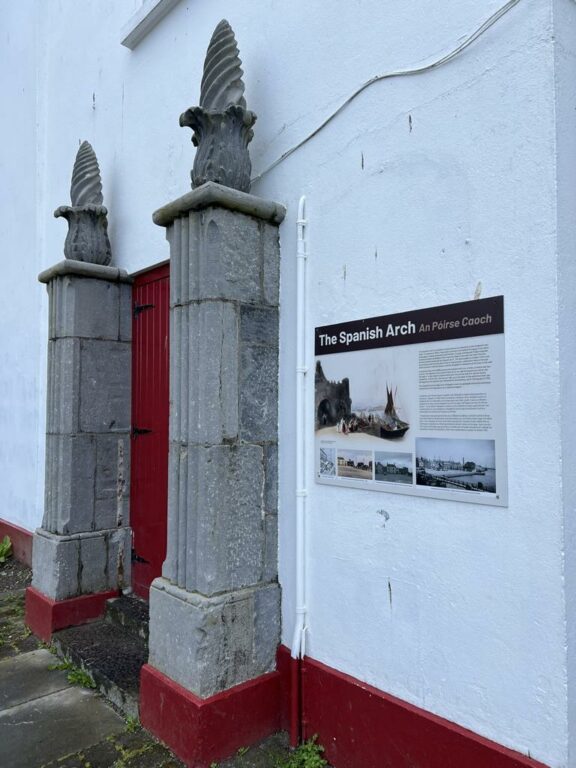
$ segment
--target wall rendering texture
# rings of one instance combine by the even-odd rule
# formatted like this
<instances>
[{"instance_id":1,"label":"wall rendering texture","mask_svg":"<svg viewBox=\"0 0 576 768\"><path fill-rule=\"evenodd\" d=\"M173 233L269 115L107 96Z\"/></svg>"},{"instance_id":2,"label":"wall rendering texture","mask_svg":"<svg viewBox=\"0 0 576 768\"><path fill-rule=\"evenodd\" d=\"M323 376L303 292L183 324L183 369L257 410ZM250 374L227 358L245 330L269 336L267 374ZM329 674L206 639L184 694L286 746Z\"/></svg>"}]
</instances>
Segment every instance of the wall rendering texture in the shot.
<instances>
[{"instance_id":1,"label":"wall rendering texture","mask_svg":"<svg viewBox=\"0 0 576 768\"><path fill-rule=\"evenodd\" d=\"M41 33L40 24L35 14L35 3L26 0L2 11L3 29L0 61L6 116L0 126L0 191L2 230L3 282L6 299L3 303L0 349L0 481L3 489L0 517L30 530L39 525L42 517L43 491L45 375L44 330L47 326L45 288L35 281L42 265L43 214L37 206L44 185L42 139L37 127L38 106L36 80L42 46L36 47Z\"/></svg>"}]
</instances>

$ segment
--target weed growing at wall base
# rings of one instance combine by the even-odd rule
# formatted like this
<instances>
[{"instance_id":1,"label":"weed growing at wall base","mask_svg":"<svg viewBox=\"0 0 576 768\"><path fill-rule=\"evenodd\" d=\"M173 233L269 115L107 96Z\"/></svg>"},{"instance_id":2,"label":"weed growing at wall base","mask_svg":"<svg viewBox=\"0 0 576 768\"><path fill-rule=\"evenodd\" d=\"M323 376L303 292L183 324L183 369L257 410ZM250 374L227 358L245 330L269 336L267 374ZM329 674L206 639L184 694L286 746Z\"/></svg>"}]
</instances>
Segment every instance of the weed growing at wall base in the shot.
<instances>
[{"instance_id":1,"label":"weed growing at wall base","mask_svg":"<svg viewBox=\"0 0 576 768\"><path fill-rule=\"evenodd\" d=\"M322 768L327 765L327 761L323 757L324 747L316 743L318 737L315 735L299 746L288 758L277 761L275 768Z\"/></svg>"},{"instance_id":2,"label":"weed growing at wall base","mask_svg":"<svg viewBox=\"0 0 576 768\"><path fill-rule=\"evenodd\" d=\"M68 671L67 679L70 684L77 685L87 688L92 689L96 688L96 684L91 674L85 670L77 666L68 659L64 659L62 662L48 666L48 668L52 670Z\"/></svg>"},{"instance_id":3,"label":"weed growing at wall base","mask_svg":"<svg viewBox=\"0 0 576 768\"><path fill-rule=\"evenodd\" d=\"M137 717L129 715L125 719L125 731L128 733L133 733L140 729L140 723Z\"/></svg>"},{"instance_id":4,"label":"weed growing at wall base","mask_svg":"<svg viewBox=\"0 0 576 768\"><path fill-rule=\"evenodd\" d=\"M6 562L12 553L12 544L10 539L8 536L4 536L4 537L0 542L0 564Z\"/></svg>"}]
</instances>

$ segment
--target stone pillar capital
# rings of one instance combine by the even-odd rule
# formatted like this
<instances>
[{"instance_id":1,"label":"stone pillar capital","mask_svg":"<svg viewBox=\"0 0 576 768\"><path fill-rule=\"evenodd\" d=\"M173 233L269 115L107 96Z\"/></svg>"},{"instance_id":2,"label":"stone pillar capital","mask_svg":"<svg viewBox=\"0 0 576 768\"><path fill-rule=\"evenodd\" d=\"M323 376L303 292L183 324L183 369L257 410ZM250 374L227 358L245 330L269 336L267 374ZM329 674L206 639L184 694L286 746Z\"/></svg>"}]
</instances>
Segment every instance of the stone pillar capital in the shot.
<instances>
[{"instance_id":1,"label":"stone pillar capital","mask_svg":"<svg viewBox=\"0 0 576 768\"><path fill-rule=\"evenodd\" d=\"M169 227L176 219L195 211L199 211L211 207L219 207L238 213L242 213L272 224L280 224L284 219L286 212L285 207L279 203L209 181L155 211L153 215L153 222L160 226Z\"/></svg>"},{"instance_id":2,"label":"stone pillar capital","mask_svg":"<svg viewBox=\"0 0 576 768\"><path fill-rule=\"evenodd\" d=\"M131 283L132 279L125 270L115 267L74 260L63 260L41 272L38 276L38 281L42 283L47 284L57 277L72 276L97 279L117 283Z\"/></svg>"}]
</instances>

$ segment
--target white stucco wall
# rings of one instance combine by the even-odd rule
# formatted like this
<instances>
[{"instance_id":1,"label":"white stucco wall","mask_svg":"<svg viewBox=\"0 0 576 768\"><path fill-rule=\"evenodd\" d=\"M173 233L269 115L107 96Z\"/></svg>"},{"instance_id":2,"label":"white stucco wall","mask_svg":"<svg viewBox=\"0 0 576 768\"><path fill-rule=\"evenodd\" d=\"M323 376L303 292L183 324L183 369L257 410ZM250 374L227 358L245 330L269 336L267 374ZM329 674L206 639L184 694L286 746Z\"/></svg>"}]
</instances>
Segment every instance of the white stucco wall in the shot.
<instances>
[{"instance_id":1,"label":"white stucco wall","mask_svg":"<svg viewBox=\"0 0 576 768\"><path fill-rule=\"evenodd\" d=\"M570 0L555 0L554 5L556 110L557 186L557 243L559 307L558 318L558 333L560 349L560 381L562 400L562 479L564 518L564 570L568 659L568 702L569 742L568 766L576 765L576 730L573 726L576 720L576 474L573 469L572 457L576 456L576 319L574 302L576 298L576 183L576 21L575 4Z\"/></svg>"},{"instance_id":2,"label":"white stucco wall","mask_svg":"<svg viewBox=\"0 0 576 768\"><path fill-rule=\"evenodd\" d=\"M558 348L556 319L554 91L550 10L546 3L525 3L504 20L474 50L445 69L417 80L388 82L372 88L329 130L332 149L316 148L321 165L308 173L315 150L309 146L291 165L302 163L302 188L307 192L311 235L311 323L317 325L472 298L478 279L484 284L484 295L506 295L506 327L510 504L507 511L311 486L309 500L309 651L313 657L552 765L566 765L566 682L562 577L562 518ZM379 66L373 64L358 80L406 62L409 47L404 35L404 48ZM429 20L422 13L423 41L419 51L435 50ZM548 425L545 450L531 425L545 412ZM459 7L460 33L473 27L472 14ZM384 527L381 508L391 517Z\"/></svg>"},{"instance_id":3,"label":"white stucco wall","mask_svg":"<svg viewBox=\"0 0 576 768\"><path fill-rule=\"evenodd\" d=\"M46 309L43 290L36 280L42 261L41 249L43 222L36 205L42 186L40 146L38 142L36 77L41 47L41 32L35 12L35 2L24 0L1 9L0 36L0 69L2 81L3 116L0 122L0 211L2 238L2 277L3 293L0 344L0 516L28 529L36 527L40 521L43 508L45 367L43 333Z\"/></svg>"},{"instance_id":4,"label":"white stucco wall","mask_svg":"<svg viewBox=\"0 0 576 768\"><path fill-rule=\"evenodd\" d=\"M574 225L557 226L574 216L574 173L557 174L557 154L574 165L574 129L573 45L567 31L575 24L576 6L571 0L524 0L470 48L447 66L422 76L384 81L370 87L317 137L254 185L253 193L284 202L289 212L282 227L280 569L283 592L283 642L290 644L293 623L295 302L295 227L297 199L306 194L310 221L309 300L310 344L313 326L471 299L480 280L484 295L505 295L510 505L505 509L313 485L312 419L309 432L308 561L309 653L316 659L555 767L576 766L576 754L568 763L567 684L576 674L566 656L567 629L574 636L572 606L565 603L564 586L576 581L576 563L563 554L565 530L573 543L574 483L569 462L573 438L559 406L573 394ZM244 65L248 104L259 116L251 149L255 174L311 131L359 85L377 73L422 64L452 49L502 4L504 0L383 3L379 0L285 1L182 0L133 52L120 46L121 29L139 2L57 0L30 2L6 6L10 43L1 55L8 57L8 88L21 117L15 125L2 124L2 162L13 185L2 211L10 300L2 339L0 455L5 500L0 515L32 529L41 519L43 360L46 308L35 275L61 258L66 223L51 219L54 208L68 201L69 178L79 139L91 140L100 160L115 263L133 272L168 257L163 230L151 224L151 211L187 191L194 152L189 131L178 126L180 112L197 103L204 53L214 25L226 16L236 32ZM36 215L21 218L35 188ZM36 23L42 28L35 55L30 27ZM554 47L554 23L564 31L565 42ZM37 75L41 84L36 100L29 89Z\"/></svg>"}]
</instances>

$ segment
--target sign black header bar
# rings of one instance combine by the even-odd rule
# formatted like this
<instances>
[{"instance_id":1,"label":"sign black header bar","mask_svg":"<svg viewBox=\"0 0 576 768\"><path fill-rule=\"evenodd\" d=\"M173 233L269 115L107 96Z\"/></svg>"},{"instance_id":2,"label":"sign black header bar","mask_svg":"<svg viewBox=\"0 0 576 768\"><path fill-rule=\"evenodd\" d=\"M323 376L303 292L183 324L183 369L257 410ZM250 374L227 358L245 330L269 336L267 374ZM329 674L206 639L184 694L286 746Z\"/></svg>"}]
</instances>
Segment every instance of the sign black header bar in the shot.
<instances>
[{"instance_id":1,"label":"sign black header bar","mask_svg":"<svg viewBox=\"0 0 576 768\"><path fill-rule=\"evenodd\" d=\"M418 310L319 327L315 329L315 356L337 353L447 340L504 333L504 296L488 298Z\"/></svg>"}]
</instances>

